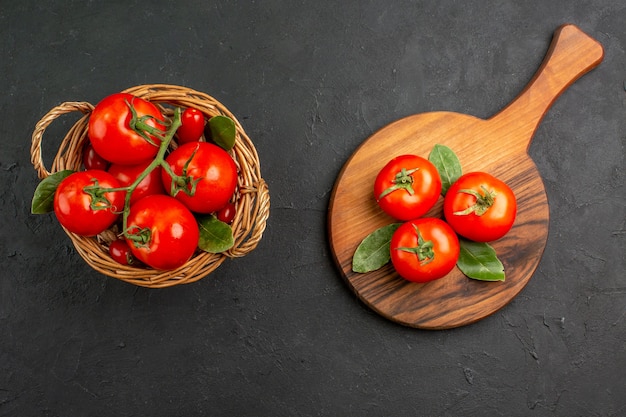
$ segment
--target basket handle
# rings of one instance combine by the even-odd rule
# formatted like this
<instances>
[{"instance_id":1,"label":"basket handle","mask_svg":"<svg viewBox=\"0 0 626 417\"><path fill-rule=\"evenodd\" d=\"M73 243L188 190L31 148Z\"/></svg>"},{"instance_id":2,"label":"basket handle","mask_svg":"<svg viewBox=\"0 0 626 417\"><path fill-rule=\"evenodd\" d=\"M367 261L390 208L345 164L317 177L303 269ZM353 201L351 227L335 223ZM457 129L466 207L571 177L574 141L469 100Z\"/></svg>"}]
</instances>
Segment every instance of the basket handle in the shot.
<instances>
[{"instance_id":1,"label":"basket handle","mask_svg":"<svg viewBox=\"0 0 626 417\"><path fill-rule=\"evenodd\" d=\"M43 161L41 145L44 132L49 125L58 117L67 113L78 111L85 115L77 124L81 122L86 123L86 117L90 114L94 107L90 103L84 102L65 102L51 109L36 125L32 135L31 150L31 162L37 172L39 178L43 179L51 175L55 172L55 166L58 165L58 160L64 148L67 146L68 138L73 129L68 134L64 140L60 148L52 168L52 172L47 170Z\"/></svg>"}]
</instances>

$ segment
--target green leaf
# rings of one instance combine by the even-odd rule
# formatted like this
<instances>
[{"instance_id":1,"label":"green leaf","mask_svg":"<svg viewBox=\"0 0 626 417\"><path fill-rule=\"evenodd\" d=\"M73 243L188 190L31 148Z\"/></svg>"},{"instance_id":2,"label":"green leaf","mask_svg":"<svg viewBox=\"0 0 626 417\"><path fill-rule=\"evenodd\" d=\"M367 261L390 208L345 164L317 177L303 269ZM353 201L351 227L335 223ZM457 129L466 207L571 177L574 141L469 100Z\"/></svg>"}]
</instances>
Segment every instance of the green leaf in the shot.
<instances>
[{"instance_id":1,"label":"green leaf","mask_svg":"<svg viewBox=\"0 0 626 417\"><path fill-rule=\"evenodd\" d=\"M462 272L470 278L485 281L504 281L505 277L504 266L498 258L494 249L489 244L460 239L460 254L457 265Z\"/></svg>"},{"instance_id":2,"label":"green leaf","mask_svg":"<svg viewBox=\"0 0 626 417\"><path fill-rule=\"evenodd\" d=\"M357 248L353 257L352 271L359 273L365 273L379 269L390 261L390 243L392 235L402 223L394 223L382 227L374 231L364 238Z\"/></svg>"},{"instance_id":3,"label":"green leaf","mask_svg":"<svg viewBox=\"0 0 626 417\"><path fill-rule=\"evenodd\" d=\"M201 250L211 253L221 253L231 248L234 244L234 239L231 226L219 220L214 215L198 216L198 222L200 233L199 241L198 245Z\"/></svg>"},{"instance_id":4,"label":"green leaf","mask_svg":"<svg viewBox=\"0 0 626 417\"><path fill-rule=\"evenodd\" d=\"M209 125L210 139L219 146L228 151L235 145L236 129L234 121L226 116L218 115L210 118L208 123Z\"/></svg>"},{"instance_id":5,"label":"green leaf","mask_svg":"<svg viewBox=\"0 0 626 417\"><path fill-rule=\"evenodd\" d=\"M55 173L42 180L38 185L35 190L31 204L31 214L45 214L53 211L54 205L53 206L55 192L62 180L64 179L74 172L73 170L64 170Z\"/></svg>"},{"instance_id":6,"label":"green leaf","mask_svg":"<svg viewBox=\"0 0 626 417\"><path fill-rule=\"evenodd\" d=\"M428 160L434 164L438 171L442 182L442 189L441 194L445 195L450 186L462 175L462 168L459 159L452 149L444 145L436 144L429 155Z\"/></svg>"}]
</instances>

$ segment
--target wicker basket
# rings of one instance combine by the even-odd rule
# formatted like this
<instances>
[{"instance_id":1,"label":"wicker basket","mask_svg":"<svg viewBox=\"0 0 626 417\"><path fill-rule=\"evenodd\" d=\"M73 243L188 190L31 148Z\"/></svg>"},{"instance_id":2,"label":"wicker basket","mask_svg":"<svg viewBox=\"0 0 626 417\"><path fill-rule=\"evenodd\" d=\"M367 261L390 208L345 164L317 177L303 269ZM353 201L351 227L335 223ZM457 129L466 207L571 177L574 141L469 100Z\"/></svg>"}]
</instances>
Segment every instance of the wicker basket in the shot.
<instances>
[{"instance_id":1,"label":"wicker basket","mask_svg":"<svg viewBox=\"0 0 626 417\"><path fill-rule=\"evenodd\" d=\"M207 94L178 86L157 84L133 87L124 91L145 99L161 107L166 114L172 106L193 107L203 112L206 116L223 115L230 117L236 124L236 139L234 147L230 152L238 167L239 177L236 192L236 213L232 226L235 243L231 249L224 253L214 254L199 251L184 265L174 270L163 271L141 267L120 265L109 256L108 245L117 236L116 226L94 237L83 237L65 230L81 257L93 268L100 273L140 286L158 288L193 282L203 278L220 266L225 259L245 256L257 246L265 229L269 213L269 193L266 183L261 177L259 160L255 147L236 118L219 102ZM31 161L40 179L65 169L80 170L82 162L82 153L87 141L88 118L94 107L88 102L65 102L49 111L36 125L32 136ZM76 111L84 114L70 129L63 140L53 161L50 172L45 168L42 156L42 138L47 127L59 116ZM176 142L172 141L172 147L176 147Z\"/></svg>"}]
</instances>

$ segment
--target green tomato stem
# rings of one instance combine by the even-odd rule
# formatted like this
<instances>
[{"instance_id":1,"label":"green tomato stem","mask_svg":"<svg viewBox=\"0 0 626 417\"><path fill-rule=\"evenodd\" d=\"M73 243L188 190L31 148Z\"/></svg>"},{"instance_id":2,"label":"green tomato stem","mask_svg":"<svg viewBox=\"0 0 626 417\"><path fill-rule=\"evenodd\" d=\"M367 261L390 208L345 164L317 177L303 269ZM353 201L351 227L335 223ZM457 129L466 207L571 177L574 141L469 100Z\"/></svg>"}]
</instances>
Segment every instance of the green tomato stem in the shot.
<instances>
[{"instance_id":1,"label":"green tomato stem","mask_svg":"<svg viewBox=\"0 0 626 417\"><path fill-rule=\"evenodd\" d=\"M393 185L386 189L378 196L378 200L380 200L387 195L397 190L406 190L410 195L414 195L414 191L412 187L413 180L412 174L416 172L419 168L412 169L408 170L406 168L402 168L399 172L397 172L392 182Z\"/></svg>"},{"instance_id":2,"label":"green tomato stem","mask_svg":"<svg viewBox=\"0 0 626 417\"><path fill-rule=\"evenodd\" d=\"M174 114L171 125L165 133L159 147L159 149L154 159L128 188L125 198L125 203L122 218L122 234L129 239L132 234L128 232L127 225L127 221L130 209L130 201L132 193L143 180L155 169L159 166L163 167L167 166L166 170L169 169L169 164L165 163L165 154L175 133L182 123L181 120L181 114L182 112L180 108L176 108Z\"/></svg>"},{"instance_id":3,"label":"green tomato stem","mask_svg":"<svg viewBox=\"0 0 626 417\"><path fill-rule=\"evenodd\" d=\"M100 187L97 179L92 178L94 185L84 187L82 190L90 196L90 208L95 211L100 210L106 210L111 208L111 203L105 194L109 192L120 191L122 190L118 189L109 189Z\"/></svg>"},{"instance_id":4,"label":"green tomato stem","mask_svg":"<svg viewBox=\"0 0 626 417\"><path fill-rule=\"evenodd\" d=\"M182 175L177 175L172 171L170 166L166 162L167 167L166 171L171 176L172 180L170 190L170 195L175 197L181 190L187 195L191 197L195 195L197 185L204 177L196 178L188 175L187 172L190 164L198 151L198 145L196 147L189 158L185 163L182 170Z\"/></svg>"},{"instance_id":5,"label":"green tomato stem","mask_svg":"<svg viewBox=\"0 0 626 417\"><path fill-rule=\"evenodd\" d=\"M476 202L465 210L459 211L452 213L455 215L468 215L472 213L476 214L477 216L481 216L491 208L495 202L495 198L497 194L494 190L490 191L484 186L481 186L481 189L485 192L482 194L477 191L470 189L462 189L457 192L471 195L476 198Z\"/></svg>"},{"instance_id":6,"label":"green tomato stem","mask_svg":"<svg viewBox=\"0 0 626 417\"><path fill-rule=\"evenodd\" d=\"M127 107L128 106L132 116L131 120L129 122L129 127L149 143L154 146L158 146L150 136L150 135L158 137L163 141L167 133L144 122L147 120L153 120L157 123L167 127L167 122L162 121L150 115L146 115L139 117L133 105L126 100Z\"/></svg>"},{"instance_id":7,"label":"green tomato stem","mask_svg":"<svg viewBox=\"0 0 626 417\"><path fill-rule=\"evenodd\" d=\"M179 107L175 109L173 118L166 131L164 132L145 124L141 118L136 118L136 113L133 107L129 104L133 117L133 129L145 139L147 131L153 135L157 135L162 139L155 157L152 161L133 182L128 187L106 188L100 187L96 181L93 186L85 187L83 190L92 196L92 206L96 209L105 209L110 207L110 203L104 195L109 192L125 191L126 192L122 214L122 235L137 244L146 245L149 240L149 235L145 237L146 230L140 230L139 234L129 232L127 223L130 210L130 202L132 193L147 176L157 167L162 166L170 175L174 175L169 166L165 161L165 155L172 139L175 133L182 123L181 118L182 111ZM142 132L135 129L144 129ZM108 202L108 205L102 205Z\"/></svg>"},{"instance_id":8,"label":"green tomato stem","mask_svg":"<svg viewBox=\"0 0 626 417\"><path fill-rule=\"evenodd\" d=\"M422 236L417 226L413 225L415 231L418 238L418 245L415 247L398 247L394 249L406 252L416 254L422 266L427 264L434 260L435 256L434 248L434 244L431 240L425 241Z\"/></svg>"}]
</instances>

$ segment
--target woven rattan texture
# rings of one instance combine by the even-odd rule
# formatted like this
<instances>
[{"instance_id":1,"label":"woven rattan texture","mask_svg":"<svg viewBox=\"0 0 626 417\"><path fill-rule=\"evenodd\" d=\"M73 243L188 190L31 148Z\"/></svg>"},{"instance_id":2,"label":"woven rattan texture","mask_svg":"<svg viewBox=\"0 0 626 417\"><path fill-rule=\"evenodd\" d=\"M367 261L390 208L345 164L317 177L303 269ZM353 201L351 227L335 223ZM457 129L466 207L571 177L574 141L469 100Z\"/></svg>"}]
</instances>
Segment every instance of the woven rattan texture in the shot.
<instances>
[{"instance_id":1,"label":"woven rattan texture","mask_svg":"<svg viewBox=\"0 0 626 417\"><path fill-rule=\"evenodd\" d=\"M269 190L261 175L259 158L255 147L238 120L225 106L209 95L185 87L160 84L135 86L124 91L145 99L161 107L164 113L171 112L173 107L193 107L203 112L207 118L216 115L226 115L236 123L236 139L234 147L230 152L237 165L239 173L238 186L235 194L236 212L232 225L235 242L232 248L225 253L213 254L199 251L184 265L174 270L162 271L141 267L120 265L109 256L108 245L119 233L116 226L94 237L80 236L65 230L80 256L94 269L102 274L140 286L158 288L193 282L207 276L229 258L243 257L257 247L265 230L270 208ZM60 170L77 170L81 168L83 150L88 141L88 119L94 106L85 102L65 102L51 109L36 125L32 135L31 161L41 180ZM42 140L47 127L62 115L78 111L83 115L69 130L62 141L52 162L50 170L45 167L42 152ZM171 143L172 149L177 146L175 140Z\"/></svg>"}]
</instances>

